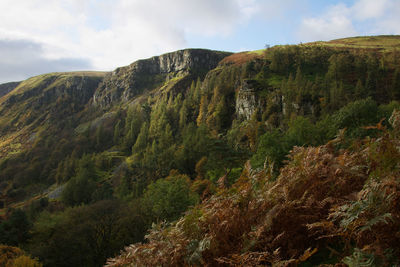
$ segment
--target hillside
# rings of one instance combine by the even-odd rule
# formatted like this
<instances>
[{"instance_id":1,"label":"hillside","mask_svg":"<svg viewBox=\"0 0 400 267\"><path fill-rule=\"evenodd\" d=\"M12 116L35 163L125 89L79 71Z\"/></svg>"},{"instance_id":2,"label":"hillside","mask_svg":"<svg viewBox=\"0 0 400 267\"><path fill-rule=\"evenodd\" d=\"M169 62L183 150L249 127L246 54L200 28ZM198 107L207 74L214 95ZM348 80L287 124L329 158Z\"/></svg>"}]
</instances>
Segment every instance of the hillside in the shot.
<instances>
[{"instance_id":1,"label":"hillside","mask_svg":"<svg viewBox=\"0 0 400 267\"><path fill-rule=\"evenodd\" d=\"M362 49L374 49L382 51L388 51L398 49L400 48L400 36L386 35L388 36L363 36L348 38L338 39L327 42L319 42L309 43L312 45L321 45L335 47L353 48Z\"/></svg>"},{"instance_id":2,"label":"hillside","mask_svg":"<svg viewBox=\"0 0 400 267\"><path fill-rule=\"evenodd\" d=\"M13 90L15 88L19 85L19 82L10 82L8 83L0 84L0 97L1 97L6 94Z\"/></svg>"},{"instance_id":3,"label":"hillside","mask_svg":"<svg viewBox=\"0 0 400 267\"><path fill-rule=\"evenodd\" d=\"M284 45L256 51L232 53L199 49L186 49L138 61L110 72L80 72L43 74L18 83L0 85L0 152L0 243L20 247L47 266L100 266L126 246L132 244L121 256L107 261L110 266L138 265L150 266L161 263L166 266L202 265L213 266L247 266L279 264L348 264L352 260L395 265L399 255L398 216L395 206L398 197L397 134L395 109L400 109L400 36L370 36L294 45ZM288 221L299 221L297 227Z\"/></svg>"}]
</instances>

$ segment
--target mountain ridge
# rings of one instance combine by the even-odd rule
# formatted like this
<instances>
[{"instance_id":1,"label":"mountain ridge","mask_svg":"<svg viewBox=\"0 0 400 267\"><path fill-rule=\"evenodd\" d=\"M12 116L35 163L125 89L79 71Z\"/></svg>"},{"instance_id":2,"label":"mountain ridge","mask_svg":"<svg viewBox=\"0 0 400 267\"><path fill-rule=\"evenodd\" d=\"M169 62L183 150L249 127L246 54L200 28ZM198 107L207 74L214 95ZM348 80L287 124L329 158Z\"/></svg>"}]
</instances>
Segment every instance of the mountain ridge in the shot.
<instances>
[{"instance_id":1,"label":"mountain ridge","mask_svg":"<svg viewBox=\"0 0 400 267\"><path fill-rule=\"evenodd\" d=\"M300 217L307 224L315 223L314 217L302 214L318 214L318 220L329 220L330 205L344 204L354 200L354 205L369 205L363 196L377 193L371 180L386 189L386 184L375 179L383 173L388 177L397 177L390 157L399 153L391 146L396 144L396 109L400 109L400 54L396 48L400 38L390 37L361 37L332 42L276 46L256 51L233 53L199 49L181 50L137 61L109 72L79 72L43 74L21 82L11 91L0 98L0 243L21 246L48 266L99 266L127 245L132 244L143 262L163 260L166 265L220 265L227 262L236 263L257 262L253 255L265 255L265 262L299 262L310 258L313 264L323 264L328 255L324 242L312 235L308 226L280 223L278 214L286 214L291 222ZM338 244L329 239L329 246L338 251L336 264L346 257L356 257L348 247L340 245L345 241L338 237ZM378 226L398 227L395 211L393 224L385 212L371 227L384 236ZM371 232L349 237L353 244L376 246L357 238ZM129 260L133 254L128 251L114 261ZM319 225L327 233L334 234L330 223ZM315 167L322 156L330 166ZM353 226L371 218L364 213ZM290 242L288 236L301 236L301 242ZM384 241L377 246L378 252L389 248ZM144 241L146 230L150 239L144 246L136 243ZM382 145L388 148L386 156L378 153ZM380 260L387 256L367 250ZM320 192L325 192L336 199L323 198ZM220 219L227 222L227 228L221 227ZM77 243L84 252L73 250ZM333 230L350 234L340 227ZM146 250L146 245L155 246L154 250ZM391 244L398 242L392 234ZM164 256L154 257L159 250ZM347 208L344 216L352 216ZM307 203L308 196L315 199Z\"/></svg>"}]
</instances>

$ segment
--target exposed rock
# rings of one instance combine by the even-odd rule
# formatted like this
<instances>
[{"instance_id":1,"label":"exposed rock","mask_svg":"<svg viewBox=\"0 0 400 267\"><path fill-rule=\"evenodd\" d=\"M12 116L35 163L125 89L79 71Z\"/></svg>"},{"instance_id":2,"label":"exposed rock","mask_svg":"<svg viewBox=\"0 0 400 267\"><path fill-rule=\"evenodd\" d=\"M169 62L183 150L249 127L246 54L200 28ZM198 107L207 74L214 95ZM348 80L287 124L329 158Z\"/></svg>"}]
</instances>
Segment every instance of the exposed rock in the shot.
<instances>
[{"instance_id":1,"label":"exposed rock","mask_svg":"<svg viewBox=\"0 0 400 267\"><path fill-rule=\"evenodd\" d=\"M259 88L257 82L253 80L243 80L243 81L237 92L236 103L236 113L239 120L249 120L254 113L260 106L260 101L256 93Z\"/></svg>"},{"instance_id":2,"label":"exposed rock","mask_svg":"<svg viewBox=\"0 0 400 267\"><path fill-rule=\"evenodd\" d=\"M107 76L94 94L93 103L104 107L112 105L113 103L126 102L130 100L144 91L154 89L160 86L171 79L189 74L193 74L199 76L216 67L220 61L231 53L199 49L186 49L142 60L137 61L128 66L124 67L118 68Z\"/></svg>"}]
</instances>

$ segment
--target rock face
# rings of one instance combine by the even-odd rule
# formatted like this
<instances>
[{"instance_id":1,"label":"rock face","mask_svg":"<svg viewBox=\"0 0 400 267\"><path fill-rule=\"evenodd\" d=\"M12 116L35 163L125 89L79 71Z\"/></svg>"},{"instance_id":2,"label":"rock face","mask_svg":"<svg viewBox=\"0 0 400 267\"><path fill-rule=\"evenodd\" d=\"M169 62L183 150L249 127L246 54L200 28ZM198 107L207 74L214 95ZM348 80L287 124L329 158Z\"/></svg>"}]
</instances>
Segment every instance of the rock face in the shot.
<instances>
[{"instance_id":1,"label":"rock face","mask_svg":"<svg viewBox=\"0 0 400 267\"><path fill-rule=\"evenodd\" d=\"M235 107L237 116L239 120L249 120L254 113L260 105L260 101L258 98L256 93L258 89L258 84L253 80L243 80L243 81L237 92L236 103Z\"/></svg>"},{"instance_id":2,"label":"rock face","mask_svg":"<svg viewBox=\"0 0 400 267\"><path fill-rule=\"evenodd\" d=\"M96 91L93 100L94 105L98 105L106 107L119 102L127 102L135 96L140 94L144 91L154 89L171 79L189 74L200 75L216 67L223 58L231 54L230 53L200 49L186 49L142 60L137 61L128 66L119 68L106 76L104 80Z\"/></svg>"}]
</instances>

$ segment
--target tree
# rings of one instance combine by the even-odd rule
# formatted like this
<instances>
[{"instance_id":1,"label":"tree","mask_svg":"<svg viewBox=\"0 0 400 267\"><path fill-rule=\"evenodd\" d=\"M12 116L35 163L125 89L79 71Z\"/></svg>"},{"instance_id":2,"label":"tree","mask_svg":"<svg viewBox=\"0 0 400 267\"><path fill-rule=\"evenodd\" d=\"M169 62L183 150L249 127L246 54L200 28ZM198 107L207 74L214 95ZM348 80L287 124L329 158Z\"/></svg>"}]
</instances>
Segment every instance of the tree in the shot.
<instances>
[{"instance_id":1,"label":"tree","mask_svg":"<svg viewBox=\"0 0 400 267\"><path fill-rule=\"evenodd\" d=\"M117 200L103 200L90 205L73 207L61 212L51 214L46 212L42 213L35 223L32 232L32 238L29 245L29 250L35 256L41 258L46 266L89 266L87 267L103 266L107 258L113 256L124 247L130 243L143 241L144 235L151 222L145 216L138 203L131 203L131 205Z\"/></svg>"},{"instance_id":2,"label":"tree","mask_svg":"<svg viewBox=\"0 0 400 267\"><path fill-rule=\"evenodd\" d=\"M16 247L1 245L0 246L0 266L9 267L42 267L43 265L36 260L25 254L25 252L20 249L21 248Z\"/></svg>"},{"instance_id":3,"label":"tree","mask_svg":"<svg viewBox=\"0 0 400 267\"><path fill-rule=\"evenodd\" d=\"M185 100L184 100L179 112L179 126L182 130L187 123L188 115L188 106L186 98Z\"/></svg>"},{"instance_id":4,"label":"tree","mask_svg":"<svg viewBox=\"0 0 400 267\"><path fill-rule=\"evenodd\" d=\"M252 166L256 168L264 167L267 162L273 164L273 168L275 172L282 166L282 163L290 149L282 133L275 129L268 132L261 136L258 146L256 154L255 153L251 159Z\"/></svg>"},{"instance_id":5,"label":"tree","mask_svg":"<svg viewBox=\"0 0 400 267\"><path fill-rule=\"evenodd\" d=\"M297 146L317 145L316 141L317 131L315 127L308 118L302 117L303 116L298 116L289 123L289 128L285 136L286 141L290 147Z\"/></svg>"},{"instance_id":6,"label":"tree","mask_svg":"<svg viewBox=\"0 0 400 267\"><path fill-rule=\"evenodd\" d=\"M90 203L92 200L92 194L95 190L96 186L95 180L96 182L98 178L97 171L91 158L89 155L85 155L79 162L79 168L76 176L70 179L64 189L62 193L62 200L68 205L73 206L77 205Z\"/></svg>"},{"instance_id":7,"label":"tree","mask_svg":"<svg viewBox=\"0 0 400 267\"><path fill-rule=\"evenodd\" d=\"M143 196L143 204L147 207L148 211L155 220L163 220L172 221L180 217L185 210L190 206L196 204L196 196L190 190L190 180L188 176L180 174L176 172L171 172L167 178L158 180L148 186Z\"/></svg>"},{"instance_id":8,"label":"tree","mask_svg":"<svg viewBox=\"0 0 400 267\"><path fill-rule=\"evenodd\" d=\"M142 126L139 133L138 137L133 147L132 148L132 153L137 153L142 151L146 148L148 139L149 131L147 122L144 122Z\"/></svg>"},{"instance_id":9,"label":"tree","mask_svg":"<svg viewBox=\"0 0 400 267\"><path fill-rule=\"evenodd\" d=\"M198 126L200 126L205 121L208 108L208 100L207 95L203 94L201 97L199 112L198 116L196 121Z\"/></svg>"},{"instance_id":10,"label":"tree","mask_svg":"<svg viewBox=\"0 0 400 267\"><path fill-rule=\"evenodd\" d=\"M367 97L366 93L365 88L362 83L360 79L358 79L355 89L355 98L358 99Z\"/></svg>"},{"instance_id":11,"label":"tree","mask_svg":"<svg viewBox=\"0 0 400 267\"><path fill-rule=\"evenodd\" d=\"M373 71L369 71L367 77L365 85L365 91L367 95L365 96L372 96L375 98L377 95L377 76L376 71L372 70Z\"/></svg>"},{"instance_id":12,"label":"tree","mask_svg":"<svg viewBox=\"0 0 400 267\"><path fill-rule=\"evenodd\" d=\"M392 91L391 95L392 99L399 100L400 100L400 70L398 67L393 74L392 84L391 89L392 87L391 93Z\"/></svg>"},{"instance_id":13,"label":"tree","mask_svg":"<svg viewBox=\"0 0 400 267\"><path fill-rule=\"evenodd\" d=\"M6 244L14 246L26 242L29 237L29 231L31 227L31 223L28 218L25 212L19 209L12 212L10 218L0 223L0 243Z\"/></svg>"},{"instance_id":14,"label":"tree","mask_svg":"<svg viewBox=\"0 0 400 267\"><path fill-rule=\"evenodd\" d=\"M104 127L101 123L97 128L96 131L96 148L100 150L104 145L105 140L105 136Z\"/></svg>"},{"instance_id":15,"label":"tree","mask_svg":"<svg viewBox=\"0 0 400 267\"><path fill-rule=\"evenodd\" d=\"M118 121L114 128L113 139L114 145L120 144L119 143L121 135L121 120L118 120Z\"/></svg>"},{"instance_id":16,"label":"tree","mask_svg":"<svg viewBox=\"0 0 400 267\"><path fill-rule=\"evenodd\" d=\"M348 136L353 137L361 137L369 133L370 131L359 127L364 126L369 126L375 124L379 121L378 114L378 107L375 101L370 98L360 100L350 103L342 108L337 112L333 115L333 119L334 123L336 129L342 129L346 128Z\"/></svg>"}]
</instances>

